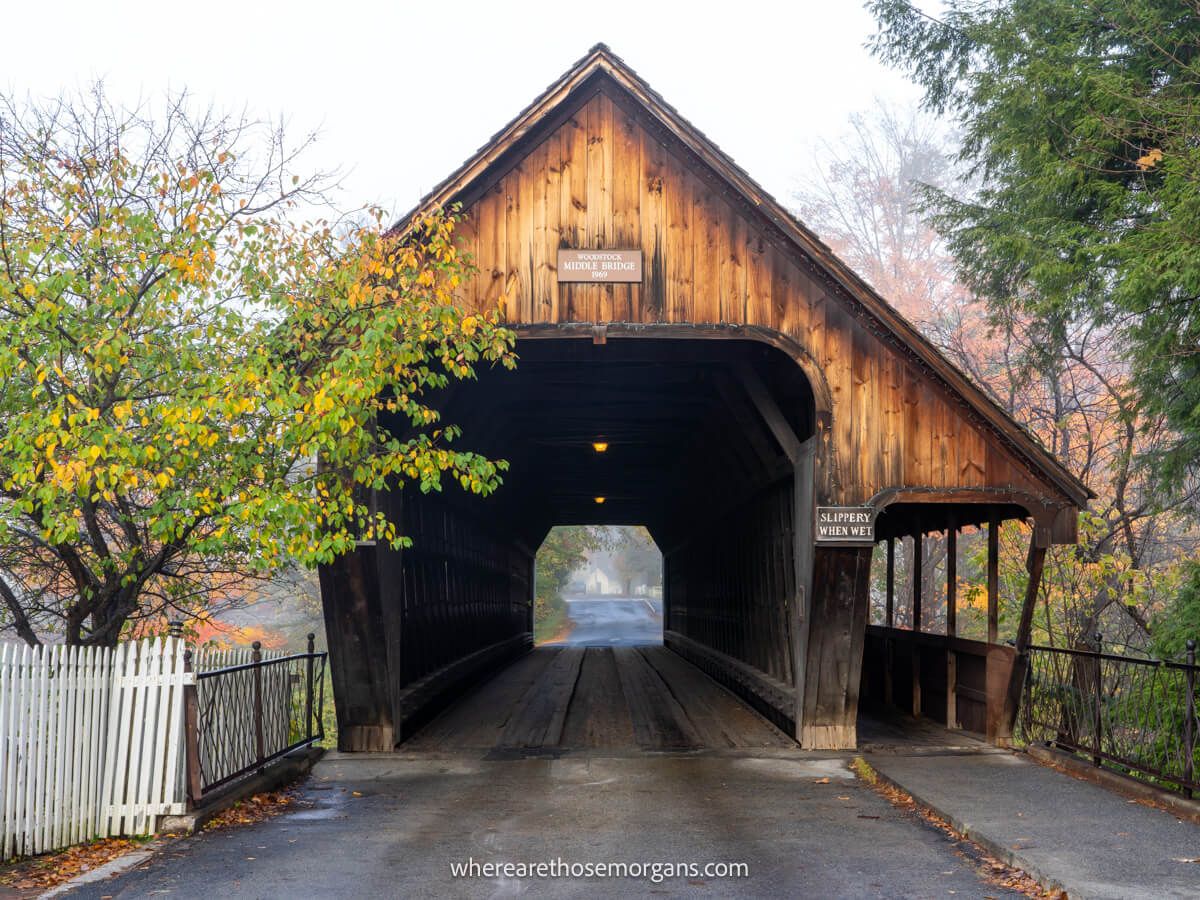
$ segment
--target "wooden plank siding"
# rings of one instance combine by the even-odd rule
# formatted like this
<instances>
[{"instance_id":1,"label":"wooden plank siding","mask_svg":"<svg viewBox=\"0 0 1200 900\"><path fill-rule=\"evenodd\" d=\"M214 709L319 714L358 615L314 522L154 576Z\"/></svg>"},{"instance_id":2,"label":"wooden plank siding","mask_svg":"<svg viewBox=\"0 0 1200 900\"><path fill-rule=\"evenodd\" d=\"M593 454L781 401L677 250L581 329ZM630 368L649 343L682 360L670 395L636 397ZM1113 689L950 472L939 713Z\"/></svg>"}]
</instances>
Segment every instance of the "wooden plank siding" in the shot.
<instances>
[{"instance_id":1,"label":"wooden plank siding","mask_svg":"<svg viewBox=\"0 0 1200 900\"><path fill-rule=\"evenodd\" d=\"M750 326L777 331L815 360L826 380L830 396L835 476L821 503L864 503L882 489L1004 489L1065 502L1067 498L1004 447L965 403L835 289L818 265L782 243L716 176L647 122L647 116L619 92L598 90L579 102L504 171L485 175L464 210L463 239L481 272L464 284L461 300L470 308L493 308L503 294L508 321L515 326L578 322L611 322ZM557 249L641 249L645 257L642 284L558 284L555 271Z\"/></svg>"}]
</instances>

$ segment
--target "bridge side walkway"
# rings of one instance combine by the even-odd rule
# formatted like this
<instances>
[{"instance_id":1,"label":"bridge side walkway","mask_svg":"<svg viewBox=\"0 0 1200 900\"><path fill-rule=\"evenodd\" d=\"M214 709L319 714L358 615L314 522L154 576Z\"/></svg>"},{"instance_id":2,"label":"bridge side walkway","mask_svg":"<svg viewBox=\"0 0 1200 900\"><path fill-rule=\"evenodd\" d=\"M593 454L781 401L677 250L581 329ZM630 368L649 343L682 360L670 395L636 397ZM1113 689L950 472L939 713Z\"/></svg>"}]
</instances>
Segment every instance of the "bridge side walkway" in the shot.
<instances>
[{"instance_id":1,"label":"bridge side walkway","mask_svg":"<svg viewBox=\"0 0 1200 900\"><path fill-rule=\"evenodd\" d=\"M1111 790L1040 765L1017 752L866 753L863 757L886 781L900 788L998 857L1032 874L1047 886L1061 888L1072 898L1133 898L1200 897L1200 825L1133 801Z\"/></svg>"}]
</instances>

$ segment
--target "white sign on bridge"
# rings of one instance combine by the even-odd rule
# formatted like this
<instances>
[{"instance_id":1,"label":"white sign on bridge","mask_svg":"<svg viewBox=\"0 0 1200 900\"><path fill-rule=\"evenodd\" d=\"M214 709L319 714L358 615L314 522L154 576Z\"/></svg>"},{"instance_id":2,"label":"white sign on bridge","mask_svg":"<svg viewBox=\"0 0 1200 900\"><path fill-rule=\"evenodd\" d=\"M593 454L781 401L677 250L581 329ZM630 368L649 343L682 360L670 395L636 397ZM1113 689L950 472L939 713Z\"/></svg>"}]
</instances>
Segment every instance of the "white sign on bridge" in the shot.
<instances>
[{"instance_id":1,"label":"white sign on bridge","mask_svg":"<svg viewBox=\"0 0 1200 900\"><path fill-rule=\"evenodd\" d=\"M643 276L642 252L638 250L590 250L558 249L557 280L561 282L584 282L599 281L604 282L641 283Z\"/></svg>"},{"instance_id":2,"label":"white sign on bridge","mask_svg":"<svg viewBox=\"0 0 1200 900\"><path fill-rule=\"evenodd\" d=\"M850 545L872 545L875 539L875 522L876 510L872 507L816 507L816 543Z\"/></svg>"}]
</instances>

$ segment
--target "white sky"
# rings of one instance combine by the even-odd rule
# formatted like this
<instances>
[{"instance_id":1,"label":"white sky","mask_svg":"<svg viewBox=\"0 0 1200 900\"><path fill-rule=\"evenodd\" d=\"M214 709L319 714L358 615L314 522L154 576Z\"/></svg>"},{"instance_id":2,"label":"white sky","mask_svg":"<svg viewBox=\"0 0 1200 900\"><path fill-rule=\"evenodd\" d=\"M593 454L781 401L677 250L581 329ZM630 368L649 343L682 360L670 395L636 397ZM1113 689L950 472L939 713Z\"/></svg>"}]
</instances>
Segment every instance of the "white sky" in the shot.
<instances>
[{"instance_id":1,"label":"white sky","mask_svg":"<svg viewBox=\"0 0 1200 900\"><path fill-rule=\"evenodd\" d=\"M874 25L857 0L798 0L774 3L740 0L720 2L534 2L313 0L182 3L177 0L7 0L0 14L5 51L0 56L0 88L44 97L103 78L113 99L132 102L183 87L222 109L290 119L292 133L319 129L319 144L308 160L313 168L341 167L346 190L338 205L381 204L394 214L403 213L596 43L603 40L682 113L784 203L812 169L814 144L842 134L848 114L868 108L875 98L906 105L918 96L901 76L875 63L863 46Z\"/></svg>"}]
</instances>

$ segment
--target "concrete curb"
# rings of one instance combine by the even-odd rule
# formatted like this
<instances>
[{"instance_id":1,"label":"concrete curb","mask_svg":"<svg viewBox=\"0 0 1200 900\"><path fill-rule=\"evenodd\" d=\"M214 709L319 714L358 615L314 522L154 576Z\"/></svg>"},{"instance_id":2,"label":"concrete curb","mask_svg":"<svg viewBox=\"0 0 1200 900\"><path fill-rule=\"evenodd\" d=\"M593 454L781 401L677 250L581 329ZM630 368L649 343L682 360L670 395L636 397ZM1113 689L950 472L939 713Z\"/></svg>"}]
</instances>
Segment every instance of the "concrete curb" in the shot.
<instances>
[{"instance_id":1,"label":"concrete curb","mask_svg":"<svg viewBox=\"0 0 1200 900\"><path fill-rule=\"evenodd\" d=\"M985 852L1011 867L1022 870L1035 879L1047 889L1062 891L1074 900L1086 896L1079 889L1063 883L1060 879L1044 871L1037 863L1023 855L1019 849L1015 850L998 842L985 833L978 831L975 826L942 809L913 792L910 788L881 772L863 758L864 762L878 781L909 796L918 807L944 821L965 838L981 847Z\"/></svg>"},{"instance_id":2,"label":"concrete curb","mask_svg":"<svg viewBox=\"0 0 1200 900\"><path fill-rule=\"evenodd\" d=\"M165 846L167 842L155 840L140 849L125 854L45 891L37 895L38 900L59 896L78 887L104 880L133 868L152 858L161 846Z\"/></svg>"},{"instance_id":3,"label":"concrete curb","mask_svg":"<svg viewBox=\"0 0 1200 900\"><path fill-rule=\"evenodd\" d=\"M1200 801L1193 800L1110 770L1097 767L1086 761L1059 749L1035 744L1025 748L1026 755L1039 764L1061 771L1076 778L1093 783L1133 799L1145 801L1174 815L1200 824Z\"/></svg>"},{"instance_id":4,"label":"concrete curb","mask_svg":"<svg viewBox=\"0 0 1200 900\"><path fill-rule=\"evenodd\" d=\"M247 797L276 789L309 773L315 764L325 754L325 747L308 747L283 757L266 768L243 780L236 782L228 789L215 796L201 808L185 814L165 816L160 819L158 831L164 833L178 833L195 834L211 819Z\"/></svg>"}]
</instances>

